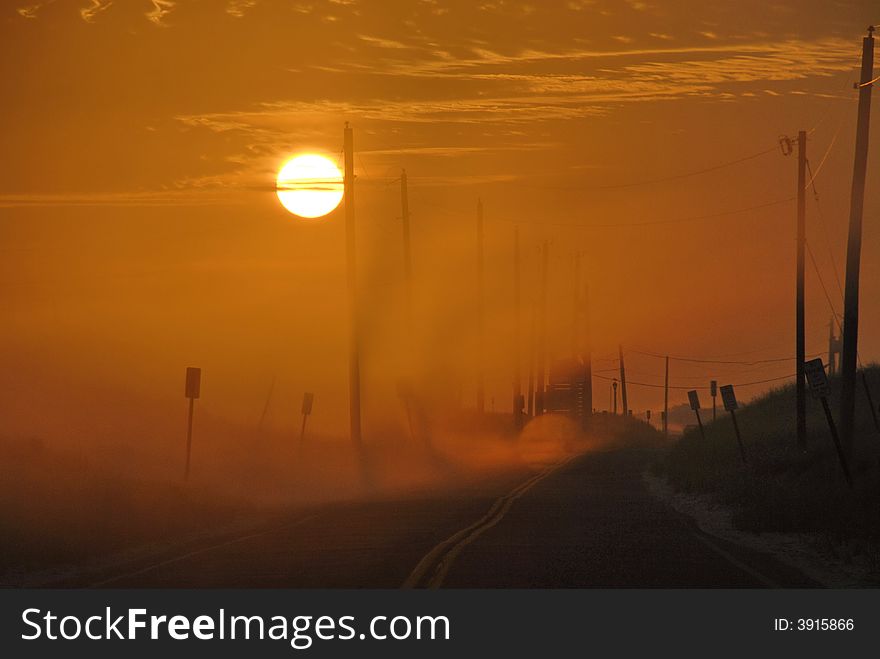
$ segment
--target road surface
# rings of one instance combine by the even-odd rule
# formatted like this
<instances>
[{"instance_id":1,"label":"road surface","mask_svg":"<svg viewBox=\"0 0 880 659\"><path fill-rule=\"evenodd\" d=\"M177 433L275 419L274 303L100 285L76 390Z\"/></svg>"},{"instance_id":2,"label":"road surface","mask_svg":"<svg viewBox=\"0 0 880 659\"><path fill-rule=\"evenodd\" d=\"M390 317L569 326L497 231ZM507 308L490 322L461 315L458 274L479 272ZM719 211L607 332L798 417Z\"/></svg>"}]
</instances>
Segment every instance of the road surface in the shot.
<instances>
[{"instance_id":1,"label":"road surface","mask_svg":"<svg viewBox=\"0 0 880 659\"><path fill-rule=\"evenodd\" d=\"M650 450L622 449L581 455L540 468L522 470L456 490L408 499L388 499L324 506L283 515L261 527L160 553L126 564L95 570L64 579L54 585L124 588L165 587L335 588L340 587L777 587L818 586L796 570L769 557L701 533L693 523L650 495L641 477L653 454Z\"/></svg>"}]
</instances>

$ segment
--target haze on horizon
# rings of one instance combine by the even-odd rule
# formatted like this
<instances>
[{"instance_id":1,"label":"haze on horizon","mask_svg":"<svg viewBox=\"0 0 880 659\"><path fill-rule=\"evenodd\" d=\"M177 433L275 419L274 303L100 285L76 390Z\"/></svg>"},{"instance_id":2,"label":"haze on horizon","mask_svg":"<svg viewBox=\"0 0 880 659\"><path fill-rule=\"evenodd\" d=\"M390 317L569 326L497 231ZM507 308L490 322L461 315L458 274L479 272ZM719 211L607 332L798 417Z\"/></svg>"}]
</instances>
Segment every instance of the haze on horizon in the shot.
<instances>
[{"instance_id":1,"label":"haze on horizon","mask_svg":"<svg viewBox=\"0 0 880 659\"><path fill-rule=\"evenodd\" d=\"M253 428L271 391L270 427L294 432L302 391L315 391L314 430L330 435L347 430L346 322L342 211L319 222L299 222L278 204L273 187L278 167L298 152L340 155L344 121L355 130L366 438L403 423L394 387L402 372L402 266L398 177L402 167L409 175L420 374L449 398L473 405L474 359L480 352L475 320L475 210L478 197L486 206L487 406L510 410L513 226L520 225L524 265L524 337L538 280L538 244L551 241L550 354L565 355L570 344L572 257L582 251L585 278L590 282L594 373L610 377L619 342L630 350L705 358L768 359L793 355L796 161L779 153L777 138L806 129L818 200L808 199L808 236L822 280L838 312L842 306L831 259L843 276L856 106L854 92L861 38L880 13L873 2L651 1L487 2L319 0L153 1L20 0L0 9L4 102L0 110L4 154L0 187L0 285L7 317L0 330L3 434L72 441L97 435L147 441L156 432L180 441L184 366L201 366L205 378L199 415ZM747 365L675 365L671 406L685 401L685 387L789 377L794 362ZM862 301L880 296L878 139L870 153L862 268ZM830 314L822 284L807 263L807 353L825 352ZM862 304L860 354L865 364L880 358L880 307ZM631 381L662 384L661 361L632 352L626 357ZM631 386L631 408L659 410L663 389ZM607 381L594 380L594 406L607 408ZM737 390L745 400L774 384L766 383Z\"/></svg>"}]
</instances>

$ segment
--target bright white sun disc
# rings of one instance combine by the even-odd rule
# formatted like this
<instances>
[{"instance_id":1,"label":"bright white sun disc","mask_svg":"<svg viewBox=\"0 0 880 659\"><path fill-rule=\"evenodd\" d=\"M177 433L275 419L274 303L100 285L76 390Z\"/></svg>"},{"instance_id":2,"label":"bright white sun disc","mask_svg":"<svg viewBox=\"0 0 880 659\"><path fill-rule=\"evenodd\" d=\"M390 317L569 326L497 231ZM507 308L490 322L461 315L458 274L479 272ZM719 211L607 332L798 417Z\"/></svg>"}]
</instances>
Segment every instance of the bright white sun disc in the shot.
<instances>
[{"instance_id":1,"label":"bright white sun disc","mask_svg":"<svg viewBox=\"0 0 880 659\"><path fill-rule=\"evenodd\" d=\"M304 218L319 218L331 212L340 204L343 197L343 174L332 160L323 156L314 154L306 154L295 157L284 164L277 176L276 185L276 193L281 203L289 212Z\"/></svg>"}]
</instances>

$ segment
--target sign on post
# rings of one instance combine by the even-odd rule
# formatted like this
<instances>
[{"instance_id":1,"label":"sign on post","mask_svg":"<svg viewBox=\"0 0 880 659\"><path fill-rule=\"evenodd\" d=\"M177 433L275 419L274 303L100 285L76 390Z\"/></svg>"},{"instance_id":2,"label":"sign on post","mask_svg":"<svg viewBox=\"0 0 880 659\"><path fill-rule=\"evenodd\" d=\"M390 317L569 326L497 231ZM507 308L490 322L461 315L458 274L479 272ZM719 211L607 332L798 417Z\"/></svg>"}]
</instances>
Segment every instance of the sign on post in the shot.
<instances>
[{"instance_id":1,"label":"sign on post","mask_svg":"<svg viewBox=\"0 0 880 659\"><path fill-rule=\"evenodd\" d=\"M733 385L725 385L720 388L724 409L730 413L736 437L740 451L741 457L743 463L747 463L746 455L735 412L738 408L738 403L736 399Z\"/></svg>"},{"instance_id":2,"label":"sign on post","mask_svg":"<svg viewBox=\"0 0 880 659\"><path fill-rule=\"evenodd\" d=\"M187 367L185 374L185 397L189 400L188 409L187 433L185 472L185 480L188 480L190 469L192 437L194 409L194 401L200 397L200 389L201 369L196 367Z\"/></svg>"},{"instance_id":3,"label":"sign on post","mask_svg":"<svg viewBox=\"0 0 880 659\"><path fill-rule=\"evenodd\" d=\"M738 403L735 396L733 385L725 385L720 388L724 409L730 412L735 411L738 407Z\"/></svg>"},{"instance_id":4,"label":"sign on post","mask_svg":"<svg viewBox=\"0 0 880 659\"><path fill-rule=\"evenodd\" d=\"M843 451L827 398L830 392L828 381L824 366L821 357L804 362L804 371L813 397L818 398L821 402L842 470L849 487L853 488L853 484L846 457Z\"/></svg>"},{"instance_id":5,"label":"sign on post","mask_svg":"<svg viewBox=\"0 0 880 659\"><path fill-rule=\"evenodd\" d=\"M200 387L201 369L194 367L187 367L185 381L185 397L191 399L198 399L200 396Z\"/></svg>"},{"instance_id":6,"label":"sign on post","mask_svg":"<svg viewBox=\"0 0 880 659\"><path fill-rule=\"evenodd\" d=\"M702 439L705 440L705 433L700 414L700 405L698 393L695 389L688 391L688 397L691 408L695 413Z\"/></svg>"},{"instance_id":7,"label":"sign on post","mask_svg":"<svg viewBox=\"0 0 880 659\"><path fill-rule=\"evenodd\" d=\"M827 398L830 393L830 388L824 366L821 358L818 358L804 362L804 369L808 384L814 398L818 399Z\"/></svg>"}]
</instances>

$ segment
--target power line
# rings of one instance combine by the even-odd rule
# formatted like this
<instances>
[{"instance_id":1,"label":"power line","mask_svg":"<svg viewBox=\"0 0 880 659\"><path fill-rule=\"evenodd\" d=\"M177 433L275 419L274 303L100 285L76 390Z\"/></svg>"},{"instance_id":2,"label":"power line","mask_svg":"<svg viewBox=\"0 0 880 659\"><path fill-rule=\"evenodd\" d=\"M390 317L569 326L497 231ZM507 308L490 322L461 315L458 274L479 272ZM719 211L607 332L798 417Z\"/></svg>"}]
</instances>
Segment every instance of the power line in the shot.
<instances>
[{"instance_id":1,"label":"power line","mask_svg":"<svg viewBox=\"0 0 880 659\"><path fill-rule=\"evenodd\" d=\"M790 375L782 376L749 382L733 383L731 384L736 387L744 387L769 383L779 381L795 378L795 374ZM640 382L627 380L627 385L632 384L638 386L663 389L666 385ZM678 390L698 390L709 389L709 386L698 387L690 386L676 386L670 385L668 388ZM595 374L592 376L609 382L615 379Z\"/></svg>"},{"instance_id":2,"label":"power line","mask_svg":"<svg viewBox=\"0 0 880 659\"><path fill-rule=\"evenodd\" d=\"M772 363L791 361L795 361L796 357L785 357L746 361L740 360L720 360L696 358L666 355L647 351L643 351L630 349L628 352L664 359L668 357L670 360L684 362L710 364L727 364L751 366ZM815 357L815 354L810 357Z\"/></svg>"},{"instance_id":3,"label":"power line","mask_svg":"<svg viewBox=\"0 0 880 659\"><path fill-rule=\"evenodd\" d=\"M496 220L518 224L529 224L539 226L546 226L565 227L577 229L608 228L633 227L638 226L660 225L689 222L720 218L789 203L794 201L795 197L786 198L763 203L741 208L701 215L689 216L664 220L653 220L638 222L601 223L553 222L515 220L503 217L495 217Z\"/></svg>"},{"instance_id":4,"label":"power line","mask_svg":"<svg viewBox=\"0 0 880 659\"><path fill-rule=\"evenodd\" d=\"M624 189L673 181L692 177L712 172L755 159L775 151L777 146L742 157L693 171L656 178L617 184L593 186L556 186L522 183L510 181L501 182L507 184L515 184L519 187L577 192Z\"/></svg>"}]
</instances>

